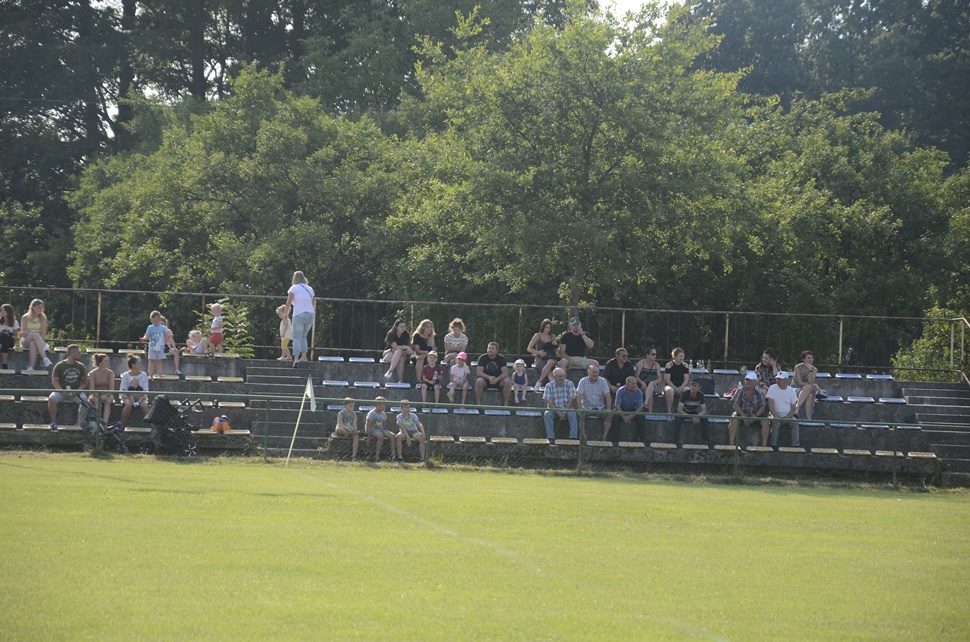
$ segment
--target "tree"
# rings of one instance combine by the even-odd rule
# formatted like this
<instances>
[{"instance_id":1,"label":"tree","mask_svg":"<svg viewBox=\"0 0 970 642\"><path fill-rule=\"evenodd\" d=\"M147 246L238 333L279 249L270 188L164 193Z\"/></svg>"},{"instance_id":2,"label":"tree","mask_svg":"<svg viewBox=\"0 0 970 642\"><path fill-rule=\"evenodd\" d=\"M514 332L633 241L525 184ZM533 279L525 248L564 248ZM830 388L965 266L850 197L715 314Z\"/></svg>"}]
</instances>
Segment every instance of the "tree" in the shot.
<instances>
[{"instance_id":1,"label":"tree","mask_svg":"<svg viewBox=\"0 0 970 642\"><path fill-rule=\"evenodd\" d=\"M738 115L737 76L691 71L692 60L713 42L696 29L662 25L660 8L649 6L629 25L575 3L569 6L563 29L538 24L503 52L491 52L481 43L447 52L432 42L425 42L426 62L418 66L418 79L426 99L420 112L432 126L422 143L437 152L419 154L415 164L426 169L422 178L408 181L419 186L388 224L404 233L385 240L385 254L395 258L385 275L435 272L431 252L407 252L393 240L416 234L433 247L452 247L455 268L480 284L499 284L512 293L548 303L561 299L572 305L604 298L627 302L643 292L640 283L663 280L650 256L678 251L671 247L648 247L645 238L661 238L661 246L669 241L668 231L693 224L685 206L690 194L700 200L719 198L725 159L717 134ZM724 239L715 228L712 241L687 248L689 255L713 257ZM471 19L460 24L458 35L475 38L480 29Z\"/></svg>"}]
</instances>

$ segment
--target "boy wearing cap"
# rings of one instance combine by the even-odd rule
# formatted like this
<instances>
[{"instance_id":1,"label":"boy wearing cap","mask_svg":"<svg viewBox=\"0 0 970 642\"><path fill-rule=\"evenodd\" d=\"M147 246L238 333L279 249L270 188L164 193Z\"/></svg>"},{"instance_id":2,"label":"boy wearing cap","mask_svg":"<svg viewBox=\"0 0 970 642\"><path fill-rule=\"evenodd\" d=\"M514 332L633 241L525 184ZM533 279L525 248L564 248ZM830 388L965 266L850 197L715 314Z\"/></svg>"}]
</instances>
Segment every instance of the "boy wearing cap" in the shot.
<instances>
[{"instance_id":1,"label":"boy wearing cap","mask_svg":"<svg viewBox=\"0 0 970 642\"><path fill-rule=\"evenodd\" d=\"M757 386L758 378L754 372L749 371L746 375L743 385L735 394L731 400L733 411L732 418L729 423L729 445L735 445L736 438L739 422L746 426L755 425L760 419L765 417L768 409L766 399ZM767 446L770 426L768 421L764 419L760 420L762 433L761 446Z\"/></svg>"},{"instance_id":2,"label":"boy wearing cap","mask_svg":"<svg viewBox=\"0 0 970 642\"><path fill-rule=\"evenodd\" d=\"M579 318L573 317L569 322L569 330L561 335L559 339L559 353L561 358L559 366L565 369L572 367L586 368L597 361L586 357L586 351L592 348L594 343L587 333L583 330Z\"/></svg>"},{"instance_id":3,"label":"boy wearing cap","mask_svg":"<svg viewBox=\"0 0 970 642\"><path fill-rule=\"evenodd\" d=\"M766 394L770 417L775 420L771 422L771 447L777 448L780 429L782 422L776 420L795 418L797 409L798 395L794 388L789 385L788 372L781 370L775 374L775 383L770 386ZM791 426L791 447L799 447L799 431L798 422L783 422Z\"/></svg>"},{"instance_id":4,"label":"boy wearing cap","mask_svg":"<svg viewBox=\"0 0 970 642\"><path fill-rule=\"evenodd\" d=\"M681 430L684 422L688 422L694 425L700 425L703 442L710 447L712 443L709 432L705 397L701 389L699 379L692 379L689 384L689 389L680 396L678 408L678 414L689 416L675 419L675 441L679 447L681 443Z\"/></svg>"}]
</instances>

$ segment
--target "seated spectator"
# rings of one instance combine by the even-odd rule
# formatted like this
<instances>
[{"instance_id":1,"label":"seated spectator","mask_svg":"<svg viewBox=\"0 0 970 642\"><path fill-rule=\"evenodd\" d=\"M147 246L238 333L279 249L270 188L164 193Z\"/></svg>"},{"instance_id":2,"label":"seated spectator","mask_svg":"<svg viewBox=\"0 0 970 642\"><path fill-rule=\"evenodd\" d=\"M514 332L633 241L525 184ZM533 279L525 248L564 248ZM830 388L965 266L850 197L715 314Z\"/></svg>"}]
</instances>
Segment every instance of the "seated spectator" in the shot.
<instances>
[{"instance_id":1,"label":"seated spectator","mask_svg":"<svg viewBox=\"0 0 970 642\"><path fill-rule=\"evenodd\" d=\"M636 370L633 364L628 358L628 352L625 348L621 347L616 349L614 358L609 360L606 364L603 375L606 380L610 390L611 395L615 395L619 388L624 386L627 378L631 376L636 376Z\"/></svg>"},{"instance_id":2,"label":"seated spectator","mask_svg":"<svg viewBox=\"0 0 970 642\"><path fill-rule=\"evenodd\" d=\"M689 375L690 373L688 365L684 362L685 354L684 350L680 348L675 348L672 352L672 361L666 364L665 368L664 378L665 382L664 392L666 399L668 414L672 413L674 397L683 394L689 387Z\"/></svg>"},{"instance_id":3,"label":"seated spectator","mask_svg":"<svg viewBox=\"0 0 970 642\"><path fill-rule=\"evenodd\" d=\"M463 331L465 329L464 322L459 318L454 318L449 326L451 331L444 336L444 340L445 356L442 362L446 365L453 364L458 354L467 350L468 344L468 338Z\"/></svg>"},{"instance_id":4,"label":"seated spectator","mask_svg":"<svg viewBox=\"0 0 970 642\"><path fill-rule=\"evenodd\" d=\"M107 424L109 421L114 397L113 393L115 382L115 373L107 367L108 363L107 355L103 353L98 353L93 356L95 366L88 374L88 389L94 392L100 392L100 394L93 394L91 401L101 409L103 421Z\"/></svg>"},{"instance_id":5,"label":"seated spectator","mask_svg":"<svg viewBox=\"0 0 970 642\"><path fill-rule=\"evenodd\" d=\"M467 356L466 352L459 352L455 359L455 364L451 366L449 375L448 394L448 400L453 403L455 391L460 388L462 391L462 397L461 404L465 405L469 386L470 370L466 364Z\"/></svg>"},{"instance_id":6,"label":"seated spectator","mask_svg":"<svg viewBox=\"0 0 970 642\"><path fill-rule=\"evenodd\" d=\"M122 375L119 389L121 393L121 397L124 404L121 416L121 427L125 426L133 408L138 407L144 416L149 410L149 403L147 395L138 393L148 392L149 380L146 373L141 370L141 359L136 355L129 355L128 360L128 370Z\"/></svg>"},{"instance_id":7,"label":"seated spectator","mask_svg":"<svg viewBox=\"0 0 970 642\"><path fill-rule=\"evenodd\" d=\"M552 333L553 324L551 320L547 318L542 320L539 331L533 336L526 350L534 356L534 368L537 372L536 389L551 380L551 372L556 364L559 345L559 341Z\"/></svg>"},{"instance_id":8,"label":"seated spectator","mask_svg":"<svg viewBox=\"0 0 970 642\"><path fill-rule=\"evenodd\" d=\"M385 349L381 361L389 363L388 371L384 374L384 379L389 382L395 374L399 381L403 381L404 366L409 357L413 355L413 351L410 345L410 336L407 329L407 325L404 319L397 318L387 333L385 339Z\"/></svg>"},{"instance_id":9,"label":"seated spectator","mask_svg":"<svg viewBox=\"0 0 970 642\"><path fill-rule=\"evenodd\" d=\"M584 369L596 361L586 356L587 350L592 349L594 342L583 329L579 318L573 317L569 322L569 329L559 337L559 352L560 358L559 367L565 368L576 367Z\"/></svg>"},{"instance_id":10,"label":"seated spectator","mask_svg":"<svg viewBox=\"0 0 970 642\"><path fill-rule=\"evenodd\" d=\"M526 365L524 359L517 359L513 365L513 372L511 373L512 383L512 389L513 403L517 404L521 402L524 403L526 399L526 393L529 387L528 382L528 375L526 371Z\"/></svg>"},{"instance_id":11,"label":"seated spectator","mask_svg":"<svg viewBox=\"0 0 970 642\"><path fill-rule=\"evenodd\" d=\"M430 352L435 351L436 345L435 340L436 336L432 320L425 319L420 322L411 339L411 345L415 361L415 378L417 382L421 382L422 378L425 361Z\"/></svg>"},{"instance_id":12,"label":"seated spectator","mask_svg":"<svg viewBox=\"0 0 970 642\"><path fill-rule=\"evenodd\" d=\"M812 420L816 396L824 398L825 394L816 381L817 369L814 365L815 355L811 350L804 350L801 354L802 362L795 366L793 376L793 384L799 395L797 414L807 420Z\"/></svg>"},{"instance_id":13,"label":"seated spectator","mask_svg":"<svg viewBox=\"0 0 970 642\"><path fill-rule=\"evenodd\" d=\"M9 365L8 360L8 353L14 348L20 328L20 324L15 318L14 310L11 304L3 304L0 308L0 369L8 369Z\"/></svg>"},{"instance_id":14,"label":"seated spectator","mask_svg":"<svg viewBox=\"0 0 970 642\"><path fill-rule=\"evenodd\" d=\"M487 353L480 356L478 360L475 388L476 404L481 406L484 389L502 389L504 405L508 406L511 389L511 381L509 377L509 368L506 358L498 352L499 344L493 341L488 344Z\"/></svg>"},{"instance_id":15,"label":"seated spectator","mask_svg":"<svg viewBox=\"0 0 970 642\"><path fill-rule=\"evenodd\" d=\"M66 358L54 366L51 377L51 383L55 391L48 396L48 408L51 419L50 429L54 431L58 430L57 417L57 405L69 398L78 403L78 426L83 426L86 416L86 408L80 404L79 395L60 391L78 391L85 387L87 379L87 370L80 361L81 353L79 346L71 344L68 348Z\"/></svg>"},{"instance_id":16,"label":"seated spectator","mask_svg":"<svg viewBox=\"0 0 970 642\"><path fill-rule=\"evenodd\" d=\"M782 368L776 357L776 353L769 347L764 350L761 361L755 367L754 371L757 377L757 385L762 394L766 394L769 387L775 383L775 376Z\"/></svg>"},{"instance_id":17,"label":"seated spectator","mask_svg":"<svg viewBox=\"0 0 970 642\"><path fill-rule=\"evenodd\" d=\"M713 443L710 437L705 396L701 390L700 379L690 380L689 389L680 396L678 414L689 416L675 418L675 441L679 447L682 443L681 432L683 423L688 422L694 425L699 425L701 429L701 435L705 444L712 448Z\"/></svg>"},{"instance_id":18,"label":"seated spectator","mask_svg":"<svg viewBox=\"0 0 970 642\"><path fill-rule=\"evenodd\" d=\"M795 417L798 403L798 395L794 388L788 385L788 373L782 370L775 374L776 383L770 387L766 396L769 410L769 415L773 420L771 424L771 446L777 448L780 429L782 422L776 420L785 419L791 419ZM797 421L787 422L791 429L791 447L799 447L799 427Z\"/></svg>"},{"instance_id":19,"label":"seated spectator","mask_svg":"<svg viewBox=\"0 0 970 642\"><path fill-rule=\"evenodd\" d=\"M411 411L409 400L401 400L400 412L396 418L396 425L399 431L397 435L398 445L398 462L403 462L403 448L405 440L408 447L411 446L412 441L417 441L419 448L419 452L421 461L425 460L425 432L422 423L416 414Z\"/></svg>"},{"instance_id":20,"label":"seated spectator","mask_svg":"<svg viewBox=\"0 0 970 642\"><path fill-rule=\"evenodd\" d=\"M349 437L352 438L352 459L356 459L359 446L359 441L361 432L358 427L358 418L356 412L354 411L355 403L352 398L346 397L344 400L343 409L338 413L335 431L338 437L345 438Z\"/></svg>"},{"instance_id":21,"label":"seated spectator","mask_svg":"<svg viewBox=\"0 0 970 642\"><path fill-rule=\"evenodd\" d=\"M644 441L644 427L642 413L644 409L643 393L638 386L636 378L632 376L627 378L625 385L617 391L614 404L614 411L628 413L620 416L623 425L630 427L634 440Z\"/></svg>"},{"instance_id":22,"label":"seated spectator","mask_svg":"<svg viewBox=\"0 0 970 642\"><path fill-rule=\"evenodd\" d=\"M32 371L36 368L40 369L41 359L45 369L53 364L46 354L48 347L45 339L48 329L48 320L44 312L45 304L41 299L33 299L26 314L22 318L20 322L21 338L21 347L29 352L28 366L24 371Z\"/></svg>"},{"instance_id":23,"label":"seated spectator","mask_svg":"<svg viewBox=\"0 0 970 642\"><path fill-rule=\"evenodd\" d=\"M658 392L663 389L663 378L660 365L657 361L657 349L651 346L646 352L644 358L637 363L635 373L644 396L646 407L648 412L652 412L653 401Z\"/></svg>"},{"instance_id":24,"label":"seated spectator","mask_svg":"<svg viewBox=\"0 0 970 642\"><path fill-rule=\"evenodd\" d=\"M577 392L579 399L579 405L583 410L602 411L610 411L612 404L612 397L609 385L606 379L600 376L600 370L597 364L592 364L587 367L587 376L581 379L577 388ZM586 413L586 419L597 417L603 419L603 427L602 440L606 441L612 424L612 415L607 412L600 414Z\"/></svg>"},{"instance_id":25,"label":"seated spectator","mask_svg":"<svg viewBox=\"0 0 970 642\"><path fill-rule=\"evenodd\" d=\"M384 440L386 439L390 441L392 451L391 455L392 459L396 459L397 455L397 442L396 435L387 428L387 418L385 410L386 406L385 403L387 399L382 396L375 397L375 408L368 412L365 423L365 434L367 438L367 443L372 438L377 440L375 452L375 462L379 462Z\"/></svg>"},{"instance_id":26,"label":"seated spectator","mask_svg":"<svg viewBox=\"0 0 970 642\"><path fill-rule=\"evenodd\" d=\"M184 349L184 354L189 355L205 355L208 351L208 344L201 331L197 330L191 330L186 341L186 346Z\"/></svg>"},{"instance_id":27,"label":"seated spectator","mask_svg":"<svg viewBox=\"0 0 970 642\"><path fill-rule=\"evenodd\" d=\"M434 392L434 402L438 404L441 390L441 382L443 378L443 371L441 367L438 363L438 354L434 351L428 352L426 363L423 367L420 380L422 385L420 386L422 402L426 402L427 393L428 389Z\"/></svg>"},{"instance_id":28,"label":"seated spectator","mask_svg":"<svg viewBox=\"0 0 970 642\"><path fill-rule=\"evenodd\" d=\"M758 387L758 378L754 372L748 372L745 376L743 386L737 390L731 400L733 411L732 417L729 423L729 445L735 445L736 436L739 425L752 426L760 422L761 426L761 446L767 446L770 427L768 421L764 419L768 410L765 398Z\"/></svg>"},{"instance_id":29,"label":"seated spectator","mask_svg":"<svg viewBox=\"0 0 970 642\"><path fill-rule=\"evenodd\" d=\"M578 425L576 413L562 411L575 408L576 400L576 389L572 382L566 378L566 370L557 367L553 371L553 381L546 385L543 396L548 409L543 414L547 437L551 441L555 441L554 423L556 419L568 421L569 429L569 439L576 439L578 435Z\"/></svg>"}]
</instances>

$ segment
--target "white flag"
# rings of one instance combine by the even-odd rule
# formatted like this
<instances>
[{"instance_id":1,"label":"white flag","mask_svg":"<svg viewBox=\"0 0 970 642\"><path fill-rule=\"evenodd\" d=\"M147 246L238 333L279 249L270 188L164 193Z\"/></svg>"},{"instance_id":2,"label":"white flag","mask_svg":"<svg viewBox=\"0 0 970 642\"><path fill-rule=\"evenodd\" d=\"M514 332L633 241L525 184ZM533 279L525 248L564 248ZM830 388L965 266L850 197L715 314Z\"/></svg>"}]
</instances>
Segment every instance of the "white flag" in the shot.
<instances>
[{"instance_id":1,"label":"white flag","mask_svg":"<svg viewBox=\"0 0 970 642\"><path fill-rule=\"evenodd\" d=\"M305 392L305 396L308 396L310 401L310 410L316 412L316 403L312 381L312 376L308 376Z\"/></svg>"}]
</instances>

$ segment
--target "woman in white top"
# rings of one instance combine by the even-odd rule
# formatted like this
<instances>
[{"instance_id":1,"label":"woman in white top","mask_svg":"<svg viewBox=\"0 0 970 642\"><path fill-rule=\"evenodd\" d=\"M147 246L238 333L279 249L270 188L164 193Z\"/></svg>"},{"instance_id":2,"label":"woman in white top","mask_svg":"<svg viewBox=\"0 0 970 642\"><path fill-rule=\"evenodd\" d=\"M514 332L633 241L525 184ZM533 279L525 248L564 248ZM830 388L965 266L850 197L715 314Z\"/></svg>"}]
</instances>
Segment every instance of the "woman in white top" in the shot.
<instances>
[{"instance_id":1,"label":"woman in white top","mask_svg":"<svg viewBox=\"0 0 970 642\"><path fill-rule=\"evenodd\" d=\"M314 291L308 284L302 271L295 271L292 278L292 285L289 289L286 305L292 311L293 367L299 362L308 360L308 349L307 336L313 326L315 315L313 305Z\"/></svg>"},{"instance_id":2,"label":"woman in white top","mask_svg":"<svg viewBox=\"0 0 970 642\"><path fill-rule=\"evenodd\" d=\"M139 407L144 415L148 412L148 397L143 393L148 391L149 381L146 373L141 370L141 358L135 355L130 355L128 359L128 370L122 376L119 388L124 404L121 416L121 426L125 426L133 407ZM123 394L128 390L130 394Z\"/></svg>"}]
</instances>

